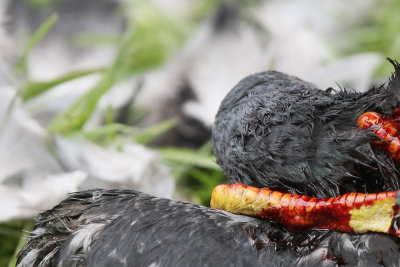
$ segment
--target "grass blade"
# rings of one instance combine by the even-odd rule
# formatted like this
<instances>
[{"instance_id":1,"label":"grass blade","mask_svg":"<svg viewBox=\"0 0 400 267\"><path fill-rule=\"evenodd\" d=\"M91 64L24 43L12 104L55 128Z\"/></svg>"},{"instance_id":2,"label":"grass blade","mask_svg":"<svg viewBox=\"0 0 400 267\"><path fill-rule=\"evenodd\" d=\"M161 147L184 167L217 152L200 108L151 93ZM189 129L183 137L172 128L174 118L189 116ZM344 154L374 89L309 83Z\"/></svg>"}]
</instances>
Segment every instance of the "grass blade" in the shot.
<instances>
[{"instance_id":1,"label":"grass blade","mask_svg":"<svg viewBox=\"0 0 400 267\"><path fill-rule=\"evenodd\" d=\"M140 144L146 144L152 140L156 137L164 133L176 125L178 121L174 118L167 120L148 127L143 129L140 129L136 136L134 137L136 142Z\"/></svg>"},{"instance_id":2,"label":"grass blade","mask_svg":"<svg viewBox=\"0 0 400 267\"><path fill-rule=\"evenodd\" d=\"M111 66L106 70L101 81L68 109L64 112L55 117L48 127L51 132L65 134L78 130L82 127L89 117L96 106L98 101L103 94L107 92L116 81L123 78L130 77L135 74L158 66L165 60L174 47L175 49L185 35L183 26L172 22L173 20L164 16L151 4L146 1L138 1L135 6L135 15L132 20L128 23L130 26L126 30L119 47L119 53Z\"/></svg>"},{"instance_id":3,"label":"grass blade","mask_svg":"<svg viewBox=\"0 0 400 267\"><path fill-rule=\"evenodd\" d=\"M112 138L112 139L107 141L113 141L114 137L119 133L134 138L135 142L141 144L145 144L172 128L178 121L174 119L168 119L170 120L163 121L157 124L144 128L139 128L131 126L118 123L112 123L102 126L96 128L92 130L87 130L79 132L87 139L96 142L103 142L105 138L106 140Z\"/></svg>"},{"instance_id":4,"label":"grass blade","mask_svg":"<svg viewBox=\"0 0 400 267\"><path fill-rule=\"evenodd\" d=\"M48 126L49 132L66 134L80 129L87 120L96 106L99 100L111 87L115 82L117 77L118 69L121 63L127 55L129 48L130 42L134 33L133 29L127 29L122 41L119 51L119 53L111 66L107 69L99 83L84 95L76 102L64 112L57 115Z\"/></svg>"},{"instance_id":5,"label":"grass blade","mask_svg":"<svg viewBox=\"0 0 400 267\"><path fill-rule=\"evenodd\" d=\"M89 117L96 106L98 101L103 94L114 84L115 78L112 74L108 73L110 74L104 76L100 82L92 89L76 102L69 108L64 112L57 115L51 122L48 127L48 131L55 133L68 133L80 129L84 124Z\"/></svg>"},{"instance_id":6,"label":"grass blade","mask_svg":"<svg viewBox=\"0 0 400 267\"><path fill-rule=\"evenodd\" d=\"M157 148L156 150L163 156L165 160L178 162L182 164L187 164L193 166L209 169L220 170L220 167L216 164L214 155L199 153L199 151L189 149L172 147L167 148Z\"/></svg>"},{"instance_id":7,"label":"grass blade","mask_svg":"<svg viewBox=\"0 0 400 267\"><path fill-rule=\"evenodd\" d=\"M39 95L56 86L69 81L86 76L92 74L103 71L105 69L99 68L98 69L86 70L69 73L65 75L51 81L43 82L29 82L21 88L19 93L23 100L26 101L31 99Z\"/></svg>"},{"instance_id":8,"label":"grass blade","mask_svg":"<svg viewBox=\"0 0 400 267\"><path fill-rule=\"evenodd\" d=\"M47 34L58 20L59 17L57 13L54 13L46 20L42 23L36 31L28 42L24 49L22 54L16 65L15 69L16 73L21 73L19 72L25 71L27 58L30 52L37 44Z\"/></svg>"},{"instance_id":9,"label":"grass blade","mask_svg":"<svg viewBox=\"0 0 400 267\"><path fill-rule=\"evenodd\" d=\"M28 232L32 231L34 226L34 221L32 220L30 220L26 222L24 226L22 235L21 236L15 249L13 257L10 260L8 264L8 267L12 267L16 266L16 262L17 258L16 258L18 254L22 249L28 240L27 239L27 232Z\"/></svg>"}]
</instances>

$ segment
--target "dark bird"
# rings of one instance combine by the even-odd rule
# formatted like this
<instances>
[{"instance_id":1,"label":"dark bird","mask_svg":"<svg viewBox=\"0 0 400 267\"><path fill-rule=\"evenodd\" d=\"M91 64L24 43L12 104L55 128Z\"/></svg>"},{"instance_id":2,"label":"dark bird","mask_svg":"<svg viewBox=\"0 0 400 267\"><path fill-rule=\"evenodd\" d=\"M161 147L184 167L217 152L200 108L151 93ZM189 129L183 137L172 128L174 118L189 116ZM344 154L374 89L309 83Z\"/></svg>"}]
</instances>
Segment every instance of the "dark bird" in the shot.
<instances>
[{"instance_id":1,"label":"dark bird","mask_svg":"<svg viewBox=\"0 0 400 267\"><path fill-rule=\"evenodd\" d=\"M189 203L154 197L131 190L101 190L97 189L74 193L52 209L40 215L25 247L18 255L18 266L248 266L400 266L400 239L395 235L371 232L355 234L323 229L309 229L293 232L274 220L234 214ZM400 95L400 64L390 60L396 69L387 85L371 89L363 93L328 90L320 90L311 84L289 75L274 71L263 72L246 77L235 86L224 99L217 114L213 131L214 151L217 161L231 181L292 194L300 194L318 198L333 197L352 192L372 193L399 190L399 162L376 142L382 142L375 132L357 127L357 117L366 112L371 111L390 117L399 105Z\"/></svg>"}]
</instances>

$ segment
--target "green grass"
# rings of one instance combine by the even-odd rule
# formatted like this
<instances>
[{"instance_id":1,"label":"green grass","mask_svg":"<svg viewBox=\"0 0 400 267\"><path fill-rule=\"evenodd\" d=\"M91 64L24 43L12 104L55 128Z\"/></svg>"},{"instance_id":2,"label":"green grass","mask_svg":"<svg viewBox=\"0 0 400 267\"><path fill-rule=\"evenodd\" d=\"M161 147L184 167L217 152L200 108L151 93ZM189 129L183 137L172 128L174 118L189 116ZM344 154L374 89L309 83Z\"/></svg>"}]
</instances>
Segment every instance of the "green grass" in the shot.
<instances>
[{"instance_id":1,"label":"green grass","mask_svg":"<svg viewBox=\"0 0 400 267\"><path fill-rule=\"evenodd\" d=\"M100 72L105 71L102 69L94 69L90 70L85 70L73 72L57 78L53 80L49 81L30 81L26 82L23 86L19 91L20 97L21 95L22 100L27 101L34 98L56 86L70 81L76 79L89 75Z\"/></svg>"},{"instance_id":2,"label":"green grass","mask_svg":"<svg viewBox=\"0 0 400 267\"><path fill-rule=\"evenodd\" d=\"M112 122L103 126L98 127L92 130L84 130L76 132L75 134L83 136L86 139L99 144L105 145L116 141L116 139L120 136L134 140L136 143L145 145L151 141L158 136L164 133L177 124L177 120L173 118L144 128L140 128L129 125L117 123Z\"/></svg>"},{"instance_id":3,"label":"green grass","mask_svg":"<svg viewBox=\"0 0 400 267\"><path fill-rule=\"evenodd\" d=\"M118 50L118 54L113 63L105 70L101 80L96 85L69 108L55 117L48 127L50 132L64 134L73 132L81 129L92 113L101 97L114 85L123 79L151 69L160 66L174 49L177 49L179 44L183 41L185 35L185 29L171 18L166 17L146 1L138 1L136 6L135 13L119 43ZM40 91L40 89L35 90Z\"/></svg>"},{"instance_id":4,"label":"green grass","mask_svg":"<svg viewBox=\"0 0 400 267\"><path fill-rule=\"evenodd\" d=\"M383 56L395 59L400 60L400 36L398 33L400 22L400 18L398 15L400 11L400 2L395 0L383 0L374 8L370 12L369 16L365 18L360 27L351 31L351 36L348 37L353 40L354 45L346 52L349 54L357 52L377 52L382 53ZM387 74L392 72L393 68L390 64L383 62L379 69L375 72L378 77L387 76Z\"/></svg>"},{"instance_id":5,"label":"green grass","mask_svg":"<svg viewBox=\"0 0 400 267\"><path fill-rule=\"evenodd\" d=\"M26 64L28 56L30 52L48 33L52 28L54 25L58 20L59 16L55 13L42 23L32 36L26 45L17 63L16 64L15 69L17 74L21 72L26 72Z\"/></svg>"},{"instance_id":6,"label":"green grass","mask_svg":"<svg viewBox=\"0 0 400 267\"><path fill-rule=\"evenodd\" d=\"M17 220L13 221L0 223L0 266L15 266L15 262L18 251L22 248L26 241L26 237L28 232L32 230L33 226L33 220Z\"/></svg>"}]
</instances>

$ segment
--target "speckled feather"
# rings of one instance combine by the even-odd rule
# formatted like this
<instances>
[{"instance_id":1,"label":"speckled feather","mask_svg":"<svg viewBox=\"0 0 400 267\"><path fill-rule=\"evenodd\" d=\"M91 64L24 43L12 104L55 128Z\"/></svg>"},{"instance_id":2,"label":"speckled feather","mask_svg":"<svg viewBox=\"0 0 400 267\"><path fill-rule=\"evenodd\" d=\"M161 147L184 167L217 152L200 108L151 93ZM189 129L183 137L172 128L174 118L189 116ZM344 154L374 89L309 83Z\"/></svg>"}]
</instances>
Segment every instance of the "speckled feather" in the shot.
<instances>
[{"instance_id":1,"label":"speckled feather","mask_svg":"<svg viewBox=\"0 0 400 267\"><path fill-rule=\"evenodd\" d=\"M95 266L337 266L400 266L400 241L396 236L374 233L355 235L324 230L311 230L299 233L292 233L276 222L233 214L188 203L153 197L130 190L93 190L75 193L51 210L41 214L27 244L18 257L19 266ZM384 151L371 147L370 141L379 140L372 133L358 129L355 122L358 116L367 111L374 111L384 114L390 114L398 103L400 70L399 65L395 64L395 73L391 78L388 86L376 88L364 93L339 92L335 94L325 91L320 91L311 84L281 73L272 71L255 74L244 79L229 93L221 105L213 131L214 149L218 162L232 181L297 194L305 194L317 197L329 197L352 191L365 192L389 191L399 189L398 164Z\"/></svg>"}]
</instances>

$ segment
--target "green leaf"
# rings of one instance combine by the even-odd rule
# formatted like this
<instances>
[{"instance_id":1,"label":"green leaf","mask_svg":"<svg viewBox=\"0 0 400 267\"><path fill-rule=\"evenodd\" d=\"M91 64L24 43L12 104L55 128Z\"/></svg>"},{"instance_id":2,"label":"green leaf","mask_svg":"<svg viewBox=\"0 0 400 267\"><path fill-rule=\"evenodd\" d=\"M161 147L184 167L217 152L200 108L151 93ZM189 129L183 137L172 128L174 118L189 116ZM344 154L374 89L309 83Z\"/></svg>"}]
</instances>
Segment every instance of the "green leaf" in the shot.
<instances>
[{"instance_id":1,"label":"green leaf","mask_svg":"<svg viewBox=\"0 0 400 267\"><path fill-rule=\"evenodd\" d=\"M110 123L106 125L98 127L92 130L86 130L77 133L83 135L87 139L96 142L103 142L105 138L106 140L111 138L112 139L107 141L113 141L115 136L119 133L126 135L130 137L140 144L145 144L172 128L176 124L177 120L175 119L168 119L170 120L163 121L157 124L144 128L139 128L127 125L116 123Z\"/></svg>"},{"instance_id":2,"label":"green leaf","mask_svg":"<svg viewBox=\"0 0 400 267\"><path fill-rule=\"evenodd\" d=\"M152 140L156 137L166 132L176 125L178 121L174 118L167 120L148 127L143 129L139 130L137 135L134 137L136 142L140 144L146 144Z\"/></svg>"},{"instance_id":3,"label":"green leaf","mask_svg":"<svg viewBox=\"0 0 400 267\"><path fill-rule=\"evenodd\" d=\"M78 33L73 36L71 40L74 45L83 47L84 46L88 46L109 45L114 45L114 46L118 45L120 41L120 37L114 36L102 35L91 33Z\"/></svg>"},{"instance_id":4,"label":"green leaf","mask_svg":"<svg viewBox=\"0 0 400 267\"><path fill-rule=\"evenodd\" d=\"M81 132L86 139L93 141L97 141L106 137L110 136L114 136L119 132L130 135L136 135L138 130L137 128L131 127L126 125L115 123L111 124L109 124L95 128L95 129L87 131L83 131Z\"/></svg>"},{"instance_id":5,"label":"green leaf","mask_svg":"<svg viewBox=\"0 0 400 267\"><path fill-rule=\"evenodd\" d=\"M37 44L51 29L58 20L59 17L57 13L53 13L48 19L44 21L36 31L28 42L24 49L22 54L16 65L15 69L16 73L19 73L26 70L26 64L27 58L30 52Z\"/></svg>"},{"instance_id":6,"label":"green leaf","mask_svg":"<svg viewBox=\"0 0 400 267\"><path fill-rule=\"evenodd\" d=\"M187 174L188 174L193 178L196 180L205 187L211 192L211 191L215 186L219 184L219 180L216 174L212 175L208 172L205 172L199 169L193 168L192 168L188 170ZM218 170L221 173L217 173L221 176L223 173L221 169ZM216 171L218 171L217 170L213 170Z\"/></svg>"},{"instance_id":7,"label":"green leaf","mask_svg":"<svg viewBox=\"0 0 400 267\"><path fill-rule=\"evenodd\" d=\"M183 41L190 33L189 25L172 17L166 16L165 12L161 12L149 1L138 0L140 1L126 2L126 8L134 10L131 18L135 33L131 41L131 45L126 57L121 66L121 73L122 77L131 75L134 73L145 71L158 66L163 63L173 50L178 48Z\"/></svg>"},{"instance_id":8,"label":"green leaf","mask_svg":"<svg viewBox=\"0 0 400 267\"><path fill-rule=\"evenodd\" d=\"M28 0L29 4L30 4L37 7L42 7L42 8L47 6L51 4L54 0Z\"/></svg>"},{"instance_id":9,"label":"green leaf","mask_svg":"<svg viewBox=\"0 0 400 267\"><path fill-rule=\"evenodd\" d=\"M27 83L21 88L19 93L23 100L26 101L31 99L43 93L56 86L66 82L92 74L103 71L105 70L101 68L97 68L99 69L85 70L69 73L65 75L55 79L51 81L43 82L32 81Z\"/></svg>"},{"instance_id":10,"label":"green leaf","mask_svg":"<svg viewBox=\"0 0 400 267\"><path fill-rule=\"evenodd\" d=\"M66 134L81 129L84 124L90 116L95 108L99 100L111 87L115 83L118 69L122 61L126 56L133 34L133 30L128 28L122 40L118 55L111 66L106 70L101 80L96 85L65 111L57 115L48 126L48 131L55 133L59 133Z\"/></svg>"},{"instance_id":11,"label":"green leaf","mask_svg":"<svg viewBox=\"0 0 400 267\"><path fill-rule=\"evenodd\" d=\"M182 179L178 181L178 186L182 186L190 191L192 196L196 196L195 200L199 203L203 205L208 206L210 202L211 193L213 189L219 184L223 183L227 183L227 179L222 170L201 169L194 167L188 169Z\"/></svg>"},{"instance_id":12,"label":"green leaf","mask_svg":"<svg viewBox=\"0 0 400 267\"><path fill-rule=\"evenodd\" d=\"M16 259L18 254L22 249L27 242L28 241L27 236L25 233L33 230L34 222L33 220L30 220L26 222L22 230L19 234L20 237L17 245L15 248L14 254L12 258L10 260L8 264L8 267L11 267L16 266Z\"/></svg>"},{"instance_id":13,"label":"green leaf","mask_svg":"<svg viewBox=\"0 0 400 267\"><path fill-rule=\"evenodd\" d=\"M198 167L209 169L220 170L220 167L216 164L214 156L210 154L200 153L198 151L189 149L181 148L169 147L167 148L157 148L156 150L163 156L165 160L178 162L182 164L186 164Z\"/></svg>"},{"instance_id":14,"label":"green leaf","mask_svg":"<svg viewBox=\"0 0 400 267\"><path fill-rule=\"evenodd\" d=\"M147 1L137 1L135 4L135 15L133 21L131 21L120 43L119 52L112 65L106 71L101 81L64 112L57 115L48 126L49 132L65 134L81 129L93 111L102 95L107 92L114 83L120 79L157 66L163 62L178 42L177 39L182 40L182 26L173 22L173 20L164 16Z\"/></svg>"},{"instance_id":15,"label":"green leaf","mask_svg":"<svg viewBox=\"0 0 400 267\"><path fill-rule=\"evenodd\" d=\"M69 108L64 112L57 115L51 122L48 126L48 130L53 133L59 133L66 134L80 129L91 115L98 102L100 98L115 82L115 78L113 74L108 70L108 74L104 76L98 84L94 88L89 91Z\"/></svg>"},{"instance_id":16,"label":"green leaf","mask_svg":"<svg viewBox=\"0 0 400 267\"><path fill-rule=\"evenodd\" d=\"M367 16L362 20L363 24L349 31L348 38L343 39L353 40L352 44L345 52L346 55L363 52L378 52L385 56L395 59L400 59L400 38L398 34L398 26L400 22L400 18L398 15L400 11L400 2L396 0L387 0L384 5L380 4L374 5L374 8L369 9ZM393 70L393 66L386 61L382 61L382 63L376 71L375 69L375 74L379 77L387 77Z\"/></svg>"}]
</instances>

